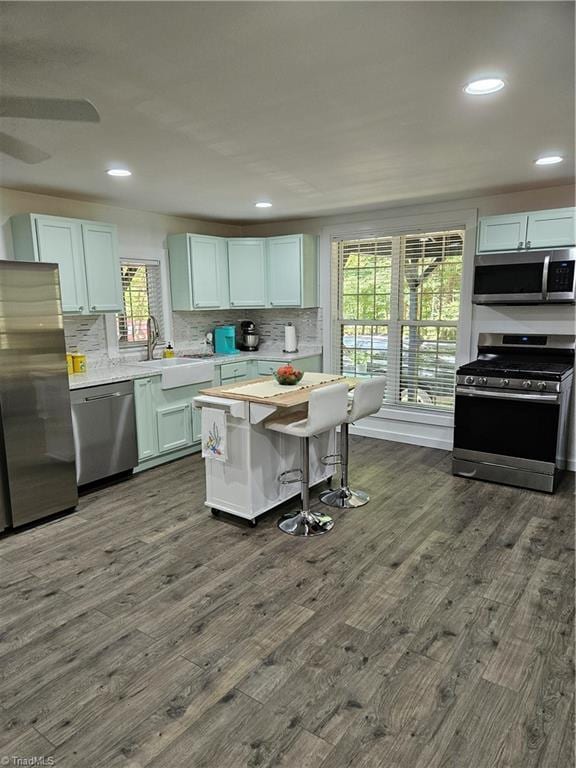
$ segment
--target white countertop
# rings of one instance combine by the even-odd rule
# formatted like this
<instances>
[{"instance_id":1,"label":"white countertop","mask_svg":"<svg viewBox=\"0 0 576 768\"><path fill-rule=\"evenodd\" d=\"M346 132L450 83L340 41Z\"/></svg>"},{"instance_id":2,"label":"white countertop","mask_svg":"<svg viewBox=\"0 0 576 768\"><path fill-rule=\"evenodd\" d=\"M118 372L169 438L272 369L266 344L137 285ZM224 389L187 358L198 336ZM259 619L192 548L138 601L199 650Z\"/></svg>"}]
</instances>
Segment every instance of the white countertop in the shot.
<instances>
[{"instance_id":1,"label":"white countertop","mask_svg":"<svg viewBox=\"0 0 576 768\"><path fill-rule=\"evenodd\" d=\"M69 375L69 386L70 390L101 385L120 381L133 380L139 378L149 377L151 375L161 375L161 371L157 369L151 369L139 364L125 364L121 363L115 364L106 365L99 365L89 368L86 373L76 374Z\"/></svg>"},{"instance_id":2,"label":"white countertop","mask_svg":"<svg viewBox=\"0 0 576 768\"><path fill-rule=\"evenodd\" d=\"M147 367L144 361L137 363L128 363L117 361L110 361L110 363L91 366L88 361L88 372L81 374L73 374L69 376L69 388L73 390L85 387L90 387L110 383L148 377L152 375L161 375L161 371L156 368ZM215 365L242 360L269 360L281 362L286 362L311 356L322 354L322 347L309 347L294 353L285 353L277 349L265 349L254 352L239 352L233 355L223 355L219 354L209 358L199 358L212 360Z\"/></svg>"},{"instance_id":3,"label":"white countertop","mask_svg":"<svg viewBox=\"0 0 576 768\"><path fill-rule=\"evenodd\" d=\"M281 349L277 348L267 349L265 348L256 352L244 352L240 351L235 354L224 355L222 354L215 354L212 358L217 365L222 363L240 360L267 360L283 362L287 362L294 360L322 354L322 347L310 347L301 349L297 352L289 353L284 353Z\"/></svg>"}]
</instances>

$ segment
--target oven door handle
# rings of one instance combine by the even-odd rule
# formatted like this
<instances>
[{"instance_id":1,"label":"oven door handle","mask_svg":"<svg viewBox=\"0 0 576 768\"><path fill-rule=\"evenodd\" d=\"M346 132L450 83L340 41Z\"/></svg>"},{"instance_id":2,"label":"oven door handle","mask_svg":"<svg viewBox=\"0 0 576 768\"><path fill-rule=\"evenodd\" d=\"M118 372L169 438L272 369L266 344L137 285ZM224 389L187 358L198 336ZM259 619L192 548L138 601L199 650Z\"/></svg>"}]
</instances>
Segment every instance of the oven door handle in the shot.
<instances>
[{"instance_id":1,"label":"oven door handle","mask_svg":"<svg viewBox=\"0 0 576 768\"><path fill-rule=\"evenodd\" d=\"M529 393L504 391L484 390L470 387L456 386L456 395L462 395L472 397L479 397L494 398L504 400L541 402L553 404L560 402L560 393Z\"/></svg>"},{"instance_id":2,"label":"oven door handle","mask_svg":"<svg viewBox=\"0 0 576 768\"><path fill-rule=\"evenodd\" d=\"M542 280L542 299L547 301L548 291L548 278L550 259L550 255L548 252L545 257L543 265Z\"/></svg>"}]
</instances>

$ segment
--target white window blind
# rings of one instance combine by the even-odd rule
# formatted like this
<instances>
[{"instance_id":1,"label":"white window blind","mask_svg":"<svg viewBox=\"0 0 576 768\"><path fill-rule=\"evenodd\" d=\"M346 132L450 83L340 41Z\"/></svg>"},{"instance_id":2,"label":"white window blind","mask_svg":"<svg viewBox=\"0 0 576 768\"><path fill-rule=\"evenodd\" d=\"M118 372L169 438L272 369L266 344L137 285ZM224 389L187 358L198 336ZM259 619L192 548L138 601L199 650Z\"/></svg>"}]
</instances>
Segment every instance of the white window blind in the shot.
<instances>
[{"instance_id":1,"label":"white window blind","mask_svg":"<svg viewBox=\"0 0 576 768\"><path fill-rule=\"evenodd\" d=\"M333 245L333 289L335 357L342 373L359 378L384 375L387 379L385 398L387 404L428 409L452 410L454 406L454 386L457 331L459 318L463 244L463 232L458 229L443 232L421 233L398 236L334 240Z\"/></svg>"},{"instance_id":2,"label":"white window blind","mask_svg":"<svg viewBox=\"0 0 576 768\"><path fill-rule=\"evenodd\" d=\"M123 292L124 312L117 315L117 320L119 347L133 347L146 345L147 340L147 320L150 315L156 317L160 330L160 342L164 337L160 269L159 263L149 262L143 263L123 261L121 265L122 288Z\"/></svg>"}]
</instances>

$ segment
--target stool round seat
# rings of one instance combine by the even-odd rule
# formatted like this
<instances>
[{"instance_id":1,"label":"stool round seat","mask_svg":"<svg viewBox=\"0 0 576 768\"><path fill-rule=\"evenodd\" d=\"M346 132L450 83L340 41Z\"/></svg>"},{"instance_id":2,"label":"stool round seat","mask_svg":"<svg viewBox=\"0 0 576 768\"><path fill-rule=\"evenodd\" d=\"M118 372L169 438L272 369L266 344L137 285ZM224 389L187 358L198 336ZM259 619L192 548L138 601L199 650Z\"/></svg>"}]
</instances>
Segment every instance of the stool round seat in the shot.
<instances>
[{"instance_id":1,"label":"stool round seat","mask_svg":"<svg viewBox=\"0 0 576 768\"><path fill-rule=\"evenodd\" d=\"M264 424L266 428L280 433L299 438L301 442L302 459L301 480L301 506L299 510L284 515L278 522L278 526L283 532L294 536L307 537L324 534L332 529L334 522L329 516L311 513L309 503L309 438L341 425L348 415L348 386L344 383L336 383L312 390L308 402L308 411L306 415L301 412L294 413L271 419Z\"/></svg>"},{"instance_id":2,"label":"stool round seat","mask_svg":"<svg viewBox=\"0 0 576 768\"><path fill-rule=\"evenodd\" d=\"M346 509L363 506L371 499L365 491L350 489L348 482L349 428L351 423L378 412L382 405L386 383L385 377L376 377L369 380L361 382L354 389L353 398L341 427L340 438L340 446L341 482L339 488L326 491L320 495L320 501L329 506L337 508Z\"/></svg>"}]
</instances>

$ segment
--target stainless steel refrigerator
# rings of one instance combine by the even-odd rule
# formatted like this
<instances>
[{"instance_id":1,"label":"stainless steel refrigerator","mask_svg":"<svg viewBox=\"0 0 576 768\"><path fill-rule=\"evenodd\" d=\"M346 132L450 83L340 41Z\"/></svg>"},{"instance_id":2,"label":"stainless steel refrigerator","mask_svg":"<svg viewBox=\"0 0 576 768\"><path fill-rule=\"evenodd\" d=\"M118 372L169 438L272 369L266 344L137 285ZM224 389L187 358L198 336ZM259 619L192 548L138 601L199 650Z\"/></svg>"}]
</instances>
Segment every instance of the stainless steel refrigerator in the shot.
<instances>
[{"instance_id":1,"label":"stainless steel refrigerator","mask_svg":"<svg viewBox=\"0 0 576 768\"><path fill-rule=\"evenodd\" d=\"M75 469L75 460L58 269L56 265L0 260L0 529L19 526L76 506L78 500Z\"/></svg>"}]
</instances>

